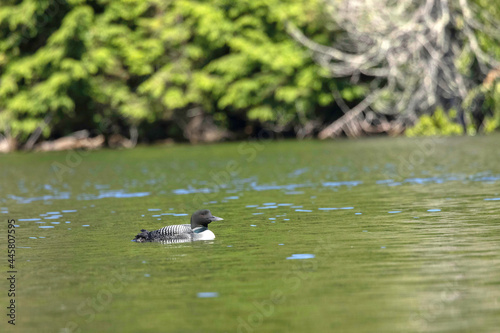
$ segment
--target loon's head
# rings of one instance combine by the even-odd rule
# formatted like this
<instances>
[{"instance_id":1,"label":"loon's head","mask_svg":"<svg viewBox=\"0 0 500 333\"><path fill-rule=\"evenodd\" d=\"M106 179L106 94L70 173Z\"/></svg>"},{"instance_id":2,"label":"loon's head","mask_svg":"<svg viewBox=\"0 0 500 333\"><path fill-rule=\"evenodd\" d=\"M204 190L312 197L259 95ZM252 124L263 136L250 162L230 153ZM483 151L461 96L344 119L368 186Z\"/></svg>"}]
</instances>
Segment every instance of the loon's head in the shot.
<instances>
[{"instance_id":1,"label":"loon's head","mask_svg":"<svg viewBox=\"0 0 500 333\"><path fill-rule=\"evenodd\" d=\"M213 214L209 211L211 210L199 210L194 213L191 217L191 228L193 229L199 227L203 227L207 228L209 223L213 222L214 221L218 221L223 220L222 218L211 215Z\"/></svg>"}]
</instances>

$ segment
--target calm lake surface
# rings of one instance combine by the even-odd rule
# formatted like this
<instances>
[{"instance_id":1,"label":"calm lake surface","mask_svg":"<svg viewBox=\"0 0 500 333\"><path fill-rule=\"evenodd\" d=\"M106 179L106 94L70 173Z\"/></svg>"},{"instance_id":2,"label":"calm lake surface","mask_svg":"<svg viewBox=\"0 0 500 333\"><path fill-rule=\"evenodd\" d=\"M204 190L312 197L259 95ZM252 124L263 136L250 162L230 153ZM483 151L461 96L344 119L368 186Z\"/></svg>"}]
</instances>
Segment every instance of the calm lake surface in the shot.
<instances>
[{"instance_id":1,"label":"calm lake surface","mask_svg":"<svg viewBox=\"0 0 500 333\"><path fill-rule=\"evenodd\" d=\"M16 327L7 324L7 251L3 250L1 281L2 332L498 332L500 323L500 136L440 139L373 139L327 142L248 142L198 146L144 147L126 151L67 152L27 154L21 153L0 156L0 208L2 248L7 248L7 219L16 219ZM130 241L143 228L152 230L171 224L189 223L191 212L204 207L226 220L209 225L216 237L215 241L178 244L136 243Z\"/></svg>"}]
</instances>

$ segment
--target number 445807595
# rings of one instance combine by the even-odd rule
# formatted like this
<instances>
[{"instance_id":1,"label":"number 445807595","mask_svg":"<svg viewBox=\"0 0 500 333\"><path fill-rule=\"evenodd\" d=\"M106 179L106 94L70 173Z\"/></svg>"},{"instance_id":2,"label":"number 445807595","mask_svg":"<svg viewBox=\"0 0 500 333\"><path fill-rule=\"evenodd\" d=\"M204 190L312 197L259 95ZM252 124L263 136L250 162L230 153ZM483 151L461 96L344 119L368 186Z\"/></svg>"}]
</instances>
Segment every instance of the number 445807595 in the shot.
<instances>
[{"instance_id":1,"label":"number 445807595","mask_svg":"<svg viewBox=\"0 0 500 333\"><path fill-rule=\"evenodd\" d=\"M15 224L14 226L15 220L11 219L13 220L8 220L8 260L10 269L14 269L15 255Z\"/></svg>"}]
</instances>

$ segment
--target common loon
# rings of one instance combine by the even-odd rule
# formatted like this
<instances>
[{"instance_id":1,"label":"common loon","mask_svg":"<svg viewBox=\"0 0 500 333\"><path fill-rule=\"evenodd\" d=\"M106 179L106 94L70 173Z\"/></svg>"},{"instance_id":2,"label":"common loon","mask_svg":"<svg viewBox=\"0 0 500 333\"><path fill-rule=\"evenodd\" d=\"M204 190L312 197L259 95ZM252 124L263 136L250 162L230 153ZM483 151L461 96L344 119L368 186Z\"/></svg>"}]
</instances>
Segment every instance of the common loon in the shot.
<instances>
[{"instance_id":1,"label":"common loon","mask_svg":"<svg viewBox=\"0 0 500 333\"><path fill-rule=\"evenodd\" d=\"M215 239L214 233L208 229L208 224L214 221L219 221L224 219L212 215L210 210L197 210L191 217L191 224L172 225L163 227L163 228L153 231L148 231L142 228L141 233L136 235L134 241L139 242L163 242L174 243L187 241L204 240L211 240Z\"/></svg>"}]
</instances>

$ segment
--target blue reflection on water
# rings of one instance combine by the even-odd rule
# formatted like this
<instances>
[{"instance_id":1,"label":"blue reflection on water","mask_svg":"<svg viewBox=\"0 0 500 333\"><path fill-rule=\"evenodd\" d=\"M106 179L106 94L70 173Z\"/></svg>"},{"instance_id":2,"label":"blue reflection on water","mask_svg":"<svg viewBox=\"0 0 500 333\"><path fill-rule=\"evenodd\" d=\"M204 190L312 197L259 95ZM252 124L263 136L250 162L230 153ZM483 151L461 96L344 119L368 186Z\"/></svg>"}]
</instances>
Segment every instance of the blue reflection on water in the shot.
<instances>
[{"instance_id":1,"label":"blue reflection on water","mask_svg":"<svg viewBox=\"0 0 500 333\"><path fill-rule=\"evenodd\" d=\"M181 195L199 193L210 193L214 192L213 190L206 188L200 188L198 189L190 187L187 189L177 189L172 191L174 194Z\"/></svg>"},{"instance_id":2,"label":"blue reflection on water","mask_svg":"<svg viewBox=\"0 0 500 333\"><path fill-rule=\"evenodd\" d=\"M292 254L292 256L285 258L289 260L300 259L308 259L315 258L315 255L313 254Z\"/></svg>"},{"instance_id":3,"label":"blue reflection on water","mask_svg":"<svg viewBox=\"0 0 500 333\"><path fill-rule=\"evenodd\" d=\"M64 192L54 195L47 195L36 197L23 197L12 195L10 195L7 197L17 201L18 203L22 204L26 204L30 203L34 201L41 201L56 200L60 200L69 199L70 197L70 193L68 192Z\"/></svg>"},{"instance_id":4,"label":"blue reflection on water","mask_svg":"<svg viewBox=\"0 0 500 333\"><path fill-rule=\"evenodd\" d=\"M337 182L325 182L321 184L325 187L330 187L349 186L356 186L363 183L362 181L341 181Z\"/></svg>"},{"instance_id":5,"label":"blue reflection on water","mask_svg":"<svg viewBox=\"0 0 500 333\"><path fill-rule=\"evenodd\" d=\"M123 190L112 190L108 191L100 191L99 195L83 194L78 196L77 199L82 200L94 200L106 198L125 198L142 197L149 196L151 192L139 192L127 193Z\"/></svg>"},{"instance_id":6,"label":"blue reflection on water","mask_svg":"<svg viewBox=\"0 0 500 333\"><path fill-rule=\"evenodd\" d=\"M200 298L215 298L219 296L219 293L217 292L199 292L198 294L197 292L197 297Z\"/></svg>"},{"instance_id":7,"label":"blue reflection on water","mask_svg":"<svg viewBox=\"0 0 500 333\"><path fill-rule=\"evenodd\" d=\"M412 184L421 184L432 183L436 183L440 184L444 182L444 179L440 177L431 177L427 178L409 178L404 180L404 182Z\"/></svg>"},{"instance_id":8,"label":"blue reflection on water","mask_svg":"<svg viewBox=\"0 0 500 333\"><path fill-rule=\"evenodd\" d=\"M307 172L309 168L305 167L307 168L298 169L294 171L287 175L290 177L297 176L298 176L302 174Z\"/></svg>"},{"instance_id":9,"label":"blue reflection on water","mask_svg":"<svg viewBox=\"0 0 500 333\"><path fill-rule=\"evenodd\" d=\"M275 185L259 185L255 182L252 182L250 185L252 189L258 191L277 190L281 190L281 189L289 191L293 191L297 188L306 187L310 186L306 184L295 184Z\"/></svg>"},{"instance_id":10,"label":"blue reflection on water","mask_svg":"<svg viewBox=\"0 0 500 333\"><path fill-rule=\"evenodd\" d=\"M44 219L57 219L63 216L61 215L50 215L52 216L44 217Z\"/></svg>"}]
</instances>

